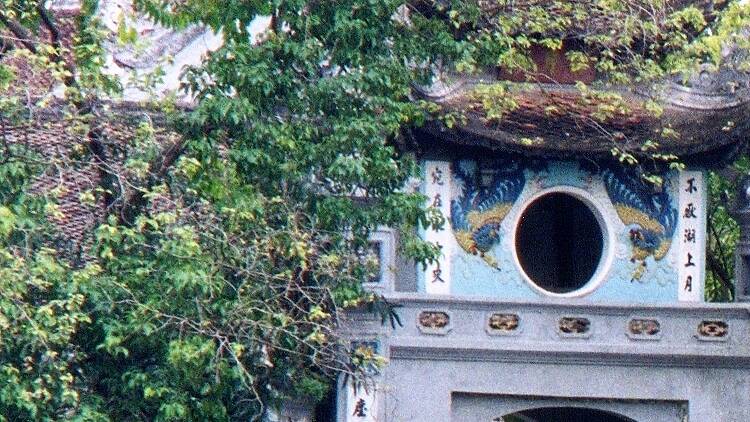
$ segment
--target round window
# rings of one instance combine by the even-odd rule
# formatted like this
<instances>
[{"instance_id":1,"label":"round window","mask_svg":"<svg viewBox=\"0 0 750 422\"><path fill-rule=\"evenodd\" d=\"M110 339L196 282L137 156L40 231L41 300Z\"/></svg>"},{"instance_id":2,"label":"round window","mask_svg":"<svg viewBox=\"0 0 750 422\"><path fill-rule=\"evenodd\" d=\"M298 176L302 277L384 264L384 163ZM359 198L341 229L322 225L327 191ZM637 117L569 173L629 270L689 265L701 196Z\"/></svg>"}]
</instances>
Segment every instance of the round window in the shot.
<instances>
[{"instance_id":1,"label":"round window","mask_svg":"<svg viewBox=\"0 0 750 422\"><path fill-rule=\"evenodd\" d=\"M569 293L581 289L590 281L597 269L603 254L604 236L599 222L589 206L575 196L561 192L552 192L541 196L528 205L521 215L516 231L515 242L516 251L521 267L530 280L540 288L548 292L559 294Z\"/></svg>"}]
</instances>

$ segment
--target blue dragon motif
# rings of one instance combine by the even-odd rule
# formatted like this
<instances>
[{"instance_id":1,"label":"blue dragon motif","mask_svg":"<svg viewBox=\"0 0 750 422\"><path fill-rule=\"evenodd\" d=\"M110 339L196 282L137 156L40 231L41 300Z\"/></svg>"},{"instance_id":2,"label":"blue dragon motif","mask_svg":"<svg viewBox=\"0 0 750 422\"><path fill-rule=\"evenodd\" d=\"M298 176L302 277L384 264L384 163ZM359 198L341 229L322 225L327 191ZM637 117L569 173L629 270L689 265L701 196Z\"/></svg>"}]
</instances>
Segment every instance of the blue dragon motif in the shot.
<instances>
[{"instance_id":1,"label":"blue dragon motif","mask_svg":"<svg viewBox=\"0 0 750 422\"><path fill-rule=\"evenodd\" d=\"M678 220L678 212L672 205L670 195L666 189L657 192L654 188L643 181L633 172L618 166L612 166L601 170L600 172L610 199L620 219L629 228L629 236L632 246L631 262L639 262L640 266L635 271L633 275L634 280L640 279L644 272L646 265L645 261L650 256L657 261L663 259L669 251Z\"/></svg>"},{"instance_id":2,"label":"blue dragon motif","mask_svg":"<svg viewBox=\"0 0 750 422\"><path fill-rule=\"evenodd\" d=\"M458 193L452 198L450 220L457 243L468 253L481 256L484 261L493 268L499 269L498 263L488 252L501 241L500 226L522 191L526 182L523 167L514 162L506 166L498 169L486 176L480 174L474 161L463 160L454 163L454 171ZM486 180L482 183L481 177L491 177L491 180Z\"/></svg>"}]
</instances>

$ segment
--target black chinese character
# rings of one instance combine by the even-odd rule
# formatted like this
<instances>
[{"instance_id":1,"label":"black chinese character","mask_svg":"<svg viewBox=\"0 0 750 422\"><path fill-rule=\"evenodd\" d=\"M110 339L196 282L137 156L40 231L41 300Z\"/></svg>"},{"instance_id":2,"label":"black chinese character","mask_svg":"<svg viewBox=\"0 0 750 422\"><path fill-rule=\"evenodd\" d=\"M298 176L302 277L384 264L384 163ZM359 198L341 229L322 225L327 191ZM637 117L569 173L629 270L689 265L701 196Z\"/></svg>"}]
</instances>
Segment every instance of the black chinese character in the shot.
<instances>
[{"instance_id":1,"label":"black chinese character","mask_svg":"<svg viewBox=\"0 0 750 422\"><path fill-rule=\"evenodd\" d=\"M441 169L436 167L432 172L431 174L433 183L434 183L441 186L444 184L443 177L443 173Z\"/></svg>"},{"instance_id":2,"label":"black chinese character","mask_svg":"<svg viewBox=\"0 0 750 422\"><path fill-rule=\"evenodd\" d=\"M685 291L692 292L692 276L687 276L684 289Z\"/></svg>"},{"instance_id":3,"label":"black chinese character","mask_svg":"<svg viewBox=\"0 0 750 422\"><path fill-rule=\"evenodd\" d=\"M696 233L695 229L685 229L684 232L684 242L688 243L695 243L696 241Z\"/></svg>"},{"instance_id":4,"label":"black chinese character","mask_svg":"<svg viewBox=\"0 0 750 422\"><path fill-rule=\"evenodd\" d=\"M685 191L689 193L694 193L696 190L697 192L697 187L695 187L695 178L691 178L687 180L688 185Z\"/></svg>"},{"instance_id":5,"label":"black chinese character","mask_svg":"<svg viewBox=\"0 0 750 422\"><path fill-rule=\"evenodd\" d=\"M439 267L432 271L433 275L432 283L439 282L443 283L445 282L441 277L442 271Z\"/></svg>"},{"instance_id":6,"label":"black chinese character","mask_svg":"<svg viewBox=\"0 0 750 422\"><path fill-rule=\"evenodd\" d=\"M696 265L696 264L692 262L692 258L693 258L691 254L689 252L687 255L687 262L685 265L685 267L691 267Z\"/></svg>"},{"instance_id":7,"label":"black chinese character","mask_svg":"<svg viewBox=\"0 0 750 422\"><path fill-rule=\"evenodd\" d=\"M696 207L692 204L694 203L689 203L686 208L685 208L683 217L686 218L697 218L696 213L695 215Z\"/></svg>"},{"instance_id":8,"label":"black chinese character","mask_svg":"<svg viewBox=\"0 0 750 422\"><path fill-rule=\"evenodd\" d=\"M356 402L354 411L352 415L358 417L366 417L367 415L367 410L366 403L364 399L361 398Z\"/></svg>"},{"instance_id":9,"label":"black chinese character","mask_svg":"<svg viewBox=\"0 0 750 422\"><path fill-rule=\"evenodd\" d=\"M442 199L440 194L438 193L437 193L434 198L432 205L432 207L438 208L442 207Z\"/></svg>"}]
</instances>

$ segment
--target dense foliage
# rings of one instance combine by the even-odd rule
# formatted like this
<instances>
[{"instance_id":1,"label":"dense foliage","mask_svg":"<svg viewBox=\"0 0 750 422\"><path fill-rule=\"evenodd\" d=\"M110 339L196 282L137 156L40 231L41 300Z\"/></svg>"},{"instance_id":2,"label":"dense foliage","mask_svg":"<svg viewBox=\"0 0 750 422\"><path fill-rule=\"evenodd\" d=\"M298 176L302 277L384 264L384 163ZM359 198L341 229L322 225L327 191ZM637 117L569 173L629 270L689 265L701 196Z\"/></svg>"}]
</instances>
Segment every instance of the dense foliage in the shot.
<instances>
[{"instance_id":1,"label":"dense foliage","mask_svg":"<svg viewBox=\"0 0 750 422\"><path fill-rule=\"evenodd\" d=\"M418 228L442 224L442 217L423 207L424 198L408 188L421 172L408 152L409 128L435 116L433 105L412 100L413 83L426 84L443 71L473 71L497 66L522 72L532 81L544 79L530 58L534 46L559 50L565 42L576 47L566 54L573 68L591 67L609 76L594 86L578 86L584 91L687 72L699 66L721 67L724 46L740 41L750 11L736 2L718 2L709 10L657 0L611 1L482 1L402 0L136 1L136 7L161 24L178 28L200 22L223 34L224 45L184 75L185 89L196 98L195 109L180 112L167 100L155 100L162 113L132 126L130 144L108 143L103 128L112 116L103 101L117 95L117 82L101 71L103 33L97 25L95 1L84 1L74 45L65 48L55 36L58 24L45 3L5 0L0 16L4 54L24 56L65 86L65 100L56 104L81 143L73 153L46 163L13 146L0 150L0 394L0 413L8 420L244 420L260 417L283 396L320 400L336 374L364 375L382 361L365 348L351 349L335 333L344 309L366 305L389 317L389 306L360 287L375 271L367 255L369 233L384 225L398 229L404 254L421 263L431 260L440 250L413 235ZM50 166L72 166L94 161L102 182L81 195L81 201L105 208L106 214L77 258L58 245L52 222L60 218L53 191L45 195L32 188L34 179ZM10 65L0 65L1 118L23 122L49 103L50 97L28 98ZM735 233L723 213L713 220L721 263L726 267ZM613 154L628 165L643 165L645 152L618 149L613 138ZM502 100L502 86L481 99L499 115L514 103ZM592 94L604 99L591 117L621 111L615 95ZM247 30L258 16L271 17L266 31L255 38ZM680 165L676 157L645 156L647 160ZM726 287L716 283L710 290L715 297L729 297ZM122 42L136 42L124 24L119 35ZM715 192L731 189L716 178Z\"/></svg>"},{"instance_id":2,"label":"dense foliage","mask_svg":"<svg viewBox=\"0 0 750 422\"><path fill-rule=\"evenodd\" d=\"M90 318L84 307L86 287L98 271L96 264L76 269L57 257L58 253L52 247L55 243L55 237L44 216L54 213L54 208L41 199L28 195L29 176L41 168L40 158L19 148L7 147L0 168L0 177L3 181L0 189L0 293L0 419L9 421L22 420L50 420L63 419L78 405L81 393L76 371L82 357L79 346L72 340L81 324L89 324Z\"/></svg>"}]
</instances>

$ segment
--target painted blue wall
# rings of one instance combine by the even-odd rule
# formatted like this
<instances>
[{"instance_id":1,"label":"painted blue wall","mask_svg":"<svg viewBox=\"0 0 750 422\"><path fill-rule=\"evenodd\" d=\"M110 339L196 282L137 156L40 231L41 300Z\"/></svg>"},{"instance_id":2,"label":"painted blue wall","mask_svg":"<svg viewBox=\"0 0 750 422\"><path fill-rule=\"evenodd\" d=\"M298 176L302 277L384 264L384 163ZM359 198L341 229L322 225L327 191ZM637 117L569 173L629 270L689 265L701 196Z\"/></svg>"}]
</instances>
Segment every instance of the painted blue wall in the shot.
<instances>
[{"instance_id":1,"label":"painted blue wall","mask_svg":"<svg viewBox=\"0 0 750 422\"><path fill-rule=\"evenodd\" d=\"M677 243L680 218L678 172L661 173L664 182L661 192L655 192L652 186L642 183L634 173L615 164L608 167L599 167L586 163L570 161L554 161L541 164L521 164L510 162L499 162L481 169L475 161L462 160L451 162L451 196L449 218L452 236L444 237L444 260L449 260L449 274L443 274L450 284L450 294L515 299L534 299L550 297L573 297L602 302L674 302L678 300L678 267L681 263ZM515 254L515 230L524 208L539 196L556 191L565 192L585 202L598 217L604 236L604 249L599 267L589 283L576 291L561 295L550 294L534 287L522 270ZM429 293L430 273L418 270L420 291ZM697 204L701 210L706 206Z\"/></svg>"}]
</instances>

